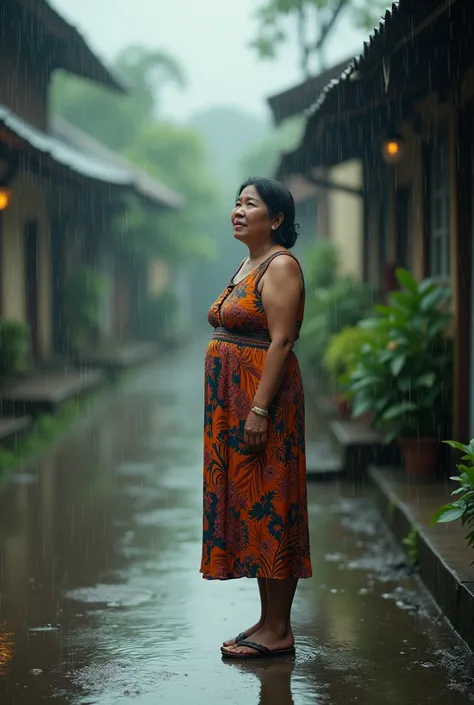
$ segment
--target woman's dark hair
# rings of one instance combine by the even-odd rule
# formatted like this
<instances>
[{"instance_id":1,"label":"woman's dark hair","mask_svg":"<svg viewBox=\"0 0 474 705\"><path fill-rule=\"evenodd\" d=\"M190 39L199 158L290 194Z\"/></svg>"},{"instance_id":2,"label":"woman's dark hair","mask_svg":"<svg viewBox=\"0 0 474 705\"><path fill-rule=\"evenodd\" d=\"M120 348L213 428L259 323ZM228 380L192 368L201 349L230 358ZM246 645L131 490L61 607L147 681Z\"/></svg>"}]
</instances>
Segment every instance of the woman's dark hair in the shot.
<instances>
[{"instance_id":1,"label":"woman's dark hair","mask_svg":"<svg viewBox=\"0 0 474 705\"><path fill-rule=\"evenodd\" d=\"M290 249L294 246L298 235L296 229L298 226L295 222L295 205L293 197L289 190L279 182L271 178L259 177L247 179L238 189L238 197L246 187L253 186L267 207L270 217L274 217L279 213L283 214L284 218L283 222L273 234L273 238L276 243Z\"/></svg>"}]
</instances>

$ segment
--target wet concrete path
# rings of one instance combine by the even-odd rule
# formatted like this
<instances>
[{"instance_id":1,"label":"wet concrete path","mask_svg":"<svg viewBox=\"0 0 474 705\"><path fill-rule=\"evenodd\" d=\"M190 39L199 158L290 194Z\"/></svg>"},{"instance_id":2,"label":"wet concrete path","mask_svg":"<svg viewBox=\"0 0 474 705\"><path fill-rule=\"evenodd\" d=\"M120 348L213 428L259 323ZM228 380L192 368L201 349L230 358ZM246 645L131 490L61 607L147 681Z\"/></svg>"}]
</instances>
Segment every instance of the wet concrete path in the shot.
<instances>
[{"instance_id":1,"label":"wet concrete path","mask_svg":"<svg viewBox=\"0 0 474 705\"><path fill-rule=\"evenodd\" d=\"M136 703L142 705L162 703L273 705L324 703L329 705L438 703L454 705L470 702L473 691L471 659L441 619L418 581L409 576L370 498L349 488L309 487L314 579L301 583L295 605L294 622L298 651L296 660L242 664L221 662L219 644L257 619L256 585L251 580L209 584L199 576L201 512L202 345L185 356L147 371L105 403L84 424L35 469L16 475L0 494L0 704L7 705ZM41 675L30 675L30 669L41 669Z\"/></svg>"}]
</instances>

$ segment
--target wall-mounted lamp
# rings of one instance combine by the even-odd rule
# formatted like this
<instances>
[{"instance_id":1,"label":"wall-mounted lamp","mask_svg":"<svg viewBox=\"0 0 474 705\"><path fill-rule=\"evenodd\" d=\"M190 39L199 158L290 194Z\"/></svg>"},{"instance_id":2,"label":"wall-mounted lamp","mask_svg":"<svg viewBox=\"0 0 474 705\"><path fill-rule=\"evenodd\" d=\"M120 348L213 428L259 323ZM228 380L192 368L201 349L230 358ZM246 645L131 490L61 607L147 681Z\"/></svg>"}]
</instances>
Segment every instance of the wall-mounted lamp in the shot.
<instances>
[{"instance_id":1,"label":"wall-mounted lamp","mask_svg":"<svg viewBox=\"0 0 474 705\"><path fill-rule=\"evenodd\" d=\"M403 159L404 153L404 138L398 133L392 132L383 139L382 146L382 154L384 161L388 164L393 165L398 163Z\"/></svg>"},{"instance_id":2,"label":"wall-mounted lamp","mask_svg":"<svg viewBox=\"0 0 474 705\"><path fill-rule=\"evenodd\" d=\"M10 189L6 187L0 186L0 212L5 210L8 206L11 200L12 193Z\"/></svg>"},{"instance_id":3,"label":"wall-mounted lamp","mask_svg":"<svg viewBox=\"0 0 474 705\"><path fill-rule=\"evenodd\" d=\"M10 186L18 171L19 167L19 156L0 143L0 212L4 211L10 204L12 197L12 190Z\"/></svg>"}]
</instances>

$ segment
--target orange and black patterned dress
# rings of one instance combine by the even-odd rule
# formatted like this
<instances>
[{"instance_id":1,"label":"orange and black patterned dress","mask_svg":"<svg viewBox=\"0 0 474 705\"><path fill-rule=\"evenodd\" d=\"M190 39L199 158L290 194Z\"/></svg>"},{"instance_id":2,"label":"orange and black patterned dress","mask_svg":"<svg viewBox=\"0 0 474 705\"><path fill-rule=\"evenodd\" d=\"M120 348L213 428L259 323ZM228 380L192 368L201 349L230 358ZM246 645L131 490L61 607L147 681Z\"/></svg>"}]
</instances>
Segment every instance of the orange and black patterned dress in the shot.
<instances>
[{"instance_id":1,"label":"orange and black patterned dress","mask_svg":"<svg viewBox=\"0 0 474 705\"><path fill-rule=\"evenodd\" d=\"M228 286L209 310L208 318L215 331L207 350L205 366L204 491L203 536L201 571L205 579L258 578L311 578L307 505L303 387L297 357L291 353L281 386L269 409L268 441L265 449L261 454L250 453L244 443L244 428L261 376L270 339L266 316L258 289L259 281L275 256L292 256L287 250L272 255L240 282ZM297 330L299 334L304 312L304 292L298 313Z\"/></svg>"}]
</instances>

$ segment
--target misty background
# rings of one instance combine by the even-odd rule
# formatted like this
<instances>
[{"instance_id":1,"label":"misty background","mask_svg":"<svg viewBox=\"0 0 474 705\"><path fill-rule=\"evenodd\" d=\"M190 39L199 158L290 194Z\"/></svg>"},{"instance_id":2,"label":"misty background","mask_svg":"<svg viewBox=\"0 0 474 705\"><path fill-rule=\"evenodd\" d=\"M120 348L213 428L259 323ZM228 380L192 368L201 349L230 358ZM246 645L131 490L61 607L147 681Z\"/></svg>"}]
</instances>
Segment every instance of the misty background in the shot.
<instances>
[{"instance_id":1,"label":"misty background","mask_svg":"<svg viewBox=\"0 0 474 705\"><path fill-rule=\"evenodd\" d=\"M251 42L258 33L257 4L252 0L231 4L215 0L204 0L198 4L185 0L165 4L147 0L126 1L54 0L53 6L82 33L108 65L132 88L129 97L118 96L84 81L58 72L52 90L53 112L115 151L122 153L165 184L185 195L187 206L183 214L172 216L161 240L161 252L155 241L153 253L179 265L174 272L184 328L207 329L206 311L247 253L233 240L229 217L238 184L250 175L273 176L281 151L293 148L299 141L304 120L302 115L274 129L266 99L304 80L300 64L296 21L286 21L287 41L278 43L276 57L263 59ZM318 58L326 67L359 52L366 30L356 28L352 16L342 14ZM297 213L301 228L297 256L305 243L314 243L314 233L304 229L304 214ZM123 237L138 239L131 231ZM313 73L322 67L315 65Z\"/></svg>"}]
</instances>

